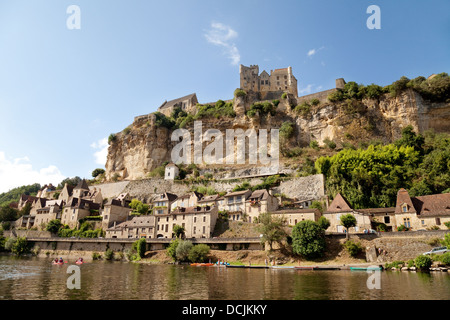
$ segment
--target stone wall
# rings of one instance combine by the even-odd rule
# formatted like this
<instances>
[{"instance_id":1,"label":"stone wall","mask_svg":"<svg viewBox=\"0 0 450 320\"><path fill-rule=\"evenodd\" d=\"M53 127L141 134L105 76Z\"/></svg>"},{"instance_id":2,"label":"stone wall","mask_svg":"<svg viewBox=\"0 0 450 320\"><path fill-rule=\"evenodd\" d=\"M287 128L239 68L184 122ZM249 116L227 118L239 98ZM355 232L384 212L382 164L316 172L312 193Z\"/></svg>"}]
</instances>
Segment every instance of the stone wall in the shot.
<instances>
[{"instance_id":1,"label":"stone wall","mask_svg":"<svg viewBox=\"0 0 450 320\"><path fill-rule=\"evenodd\" d=\"M88 187L91 189L96 188L101 190L102 195L104 199L109 199L117 197L117 196L123 192L125 188L130 182L131 181L119 181L121 182L109 183L95 185Z\"/></svg>"},{"instance_id":2,"label":"stone wall","mask_svg":"<svg viewBox=\"0 0 450 320\"><path fill-rule=\"evenodd\" d=\"M292 178L291 180L281 182L280 186L273 189L273 193L277 193L284 194L288 197L292 198L296 198L300 200L315 199L322 199L325 195L324 176L320 174L303 177Z\"/></svg>"}]
</instances>

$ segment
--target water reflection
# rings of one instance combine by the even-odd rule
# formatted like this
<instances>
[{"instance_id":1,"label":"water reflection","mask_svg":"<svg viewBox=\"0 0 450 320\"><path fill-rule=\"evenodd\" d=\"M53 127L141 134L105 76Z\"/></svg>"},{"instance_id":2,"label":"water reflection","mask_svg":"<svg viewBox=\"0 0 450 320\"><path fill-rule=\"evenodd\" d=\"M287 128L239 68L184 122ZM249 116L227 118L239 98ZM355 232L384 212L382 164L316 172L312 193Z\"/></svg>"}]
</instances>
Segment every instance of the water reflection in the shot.
<instances>
[{"instance_id":1,"label":"water reflection","mask_svg":"<svg viewBox=\"0 0 450 320\"><path fill-rule=\"evenodd\" d=\"M48 259L36 258L14 258L7 256L0 256L0 299L71 300L186 300L258 300L262 299L273 300L353 300L450 299L450 273L381 272L381 290L368 290L366 283L369 276L366 272L290 270L227 268L137 264L117 262L94 262L81 265L81 290L71 290L66 287L67 278L72 274L67 274L67 265L53 266Z\"/></svg>"}]
</instances>

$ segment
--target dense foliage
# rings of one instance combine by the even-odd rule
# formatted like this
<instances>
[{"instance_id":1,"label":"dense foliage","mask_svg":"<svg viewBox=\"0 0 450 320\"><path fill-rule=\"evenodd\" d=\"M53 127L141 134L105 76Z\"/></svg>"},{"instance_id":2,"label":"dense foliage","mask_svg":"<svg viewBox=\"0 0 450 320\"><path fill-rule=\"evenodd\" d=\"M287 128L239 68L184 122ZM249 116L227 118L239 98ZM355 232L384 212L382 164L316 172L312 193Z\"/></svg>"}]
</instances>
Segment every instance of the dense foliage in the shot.
<instances>
[{"instance_id":1,"label":"dense foliage","mask_svg":"<svg viewBox=\"0 0 450 320\"><path fill-rule=\"evenodd\" d=\"M325 236L325 232L323 228L316 222L311 220L305 220L298 223L293 227L292 234L292 244L293 252L302 256L308 259L313 259L318 258L323 256L326 247Z\"/></svg>"},{"instance_id":2,"label":"dense foliage","mask_svg":"<svg viewBox=\"0 0 450 320\"><path fill-rule=\"evenodd\" d=\"M329 101L334 102L343 101L349 99L353 99L360 100L366 98L377 99L382 95L386 93L393 97L398 95L403 91L410 88L421 94L423 98L435 102L450 102L450 76L446 73L441 73L427 79L422 76L412 79L410 79L404 76L390 85L384 87L374 84L366 86L353 82L349 82L345 84L344 88L331 93L328 97Z\"/></svg>"},{"instance_id":3,"label":"dense foliage","mask_svg":"<svg viewBox=\"0 0 450 320\"><path fill-rule=\"evenodd\" d=\"M272 216L270 212L260 213L258 220L259 224L257 228L262 235L261 242L264 246L267 242L268 243L271 251L274 243L281 243L285 239L287 235L284 229L283 230L284 221L281 217Z\"/></svg>"},{"instance_id":4,"label":"dense foliage","mask_svg":"<svg viewBox=\"0 0 450 320\"><path fill-rule=\"evenodd\" d=\"M410 195L415 196L447 192L450 187L450 135L427 132L423 136L416 134L409 125L402 131L402 138L390 145L371 145L366 149L345 149L330 157L319 157L315 163L315 167L318 173L324 174L326 178L326 187L332 197L339 193L343 194L355 209L373 207L388 207L395 206L397 192L401 188L409 189Z\"/></svg>"},{"instance_id":5,"label":"dense foliage","mask_svg":"<svg viewBox=\"0 0 450 320\"><path fill-rule=\"evenodd\" d=\"M36 183L35 184L23 186L11 189L10 191L3 193L0 194L0 206L8 205L10 203L16 201L18 201L20 197L22 194L29 195L36 195L36 193L40 190L41 186L40 184Z\"/></svg>"}]
</instances>

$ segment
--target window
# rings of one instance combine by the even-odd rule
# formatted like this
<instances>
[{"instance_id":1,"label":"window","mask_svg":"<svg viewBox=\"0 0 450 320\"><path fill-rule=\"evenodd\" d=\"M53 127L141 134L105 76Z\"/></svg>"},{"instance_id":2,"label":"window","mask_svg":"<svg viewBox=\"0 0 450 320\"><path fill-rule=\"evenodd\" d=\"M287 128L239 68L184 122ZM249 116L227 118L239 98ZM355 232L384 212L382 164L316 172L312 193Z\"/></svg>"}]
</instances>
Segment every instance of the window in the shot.
<instances>
[{"instance_id":1,"label":"window","mask_svg":"<svg viewBox=\"0 0 450 320\"><path fill-rule=\"evenodd\" d=\"M441 225L441 223L440 218L435 218L436 220L436 225Z\"/></svg>"},{"instance_id":2,"label":"window","mask_svg":"<svg viewBox=\"0 0 450 320\"><path fill-rule=\"evenodd\" d=\"M408 207L405 203L402 207L402 212L407 212L408 211Z\"/></svg>"},{"instance_id":3,"label":"window","mask_svg":"<svg viewBox=\"0 0 450 320\"><path fill-rule=\"evenodd\" d=\"M206 222L206 216L203 217L203 222Z\"/></svg>"},{"instance_id":4,"label":"window","mask_svg":"<svg viewBox=\"0 0 450 320\"><path fill-rule=\"evenodd\" d=\"M206 228L205 230L205 226L203 226L203 234L205 234Z\"/></svg>"},{"instance_id":5,"label":"window","mask_svg":"<svg viewBox=\"0 0 450 320\"><path fill-rule=\"evenodd\" d=\"M194 223L196 223L196 217L194 217Z\"/></svg>"},{"instance_id":6,"label":"window","mask_svg":"<svg viewBox=\"0 0 450 320\"><path fill-rule=\"evenodd\" d=\"M404 218L403 221L404 219L404 223L405 227L410 228L411 226L410 222L410 218Z\"/></svg>"},{"instance_id":7,"label":"window","mask_svg":"<svg viewBox=\"0 0 450 320\"><path fill-rule=\"evenodd\" d=\"M384 219L384 223L387 223L385 224L390 223L390 217L389 216L385 216Z\"/></svg>"},{"instance_id":8,"label":"window","mask_svg":"<svg viewBox=\"0 0 450 320\"><path fill-rule=\"evenodd\" d=\"M195 235L196 233L196 227L194 225L193 232Z\"/></svg>"},{"instance_id":9,"label":"window","mask_svg":"<svg viewBox=\"0 0 450 320\"><path fill-rule=\"evenodd\" d=\"M421 220L421 224L424 225L425 225L425 220Z\"/></svg>"}]
</instances>

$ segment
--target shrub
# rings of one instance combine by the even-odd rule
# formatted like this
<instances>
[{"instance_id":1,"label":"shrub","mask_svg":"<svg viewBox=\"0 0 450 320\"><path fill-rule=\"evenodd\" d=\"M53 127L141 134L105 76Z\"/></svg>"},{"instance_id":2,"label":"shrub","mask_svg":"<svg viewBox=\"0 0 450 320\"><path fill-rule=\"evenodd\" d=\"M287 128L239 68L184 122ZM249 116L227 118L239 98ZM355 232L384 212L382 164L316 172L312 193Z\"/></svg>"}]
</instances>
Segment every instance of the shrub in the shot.
<instances>
[{"instance_id":1,"label":"shrub","mask_svg":"<svg viewBox=\"0 0 450 320\"><path fill-rule=\"evenodd\" d=\"M294 133L295 128L295 124L289 121L285 121L281 126L279 132L281 138L284 139L288 139L292 137Z\"/></svg>"},{"instance_id":2,"label":"shrub","mask_svg":"<svg viewBox=\"0 0 450 320\"><path fill-rule=\"evenodd\" d=\"M450 252L445 252L447 253L442 254L440 258L440 261L444 264L448 266L450 265Z\"/></svg>"},{"instance_id":3,"label":"shrub","mask_svg":"<svg viewBox=\"0 0 450 320\"><path fill-rule=\"evenodd\" d=\"M175 239L171 241L169 245L166 249L166 251L167 255L173 259L173 261L176 261L176 251L177 247L180 242L180 240L179 239Z\"/></svg>"},{"instance_id":4,"label":"shrub","mask_svg":"<svg viewBox=\"0 0 450 320\"><path fill-rule=\"evenodd\" d=\"M281 96L282 99L286 99L287 98L287 94L285 91Z\"/></svg>"},{"instance_id":5,"label":"shrub","mask_svg":"<svg viewBox=\"0 0 450 320\"><path fill-rule=\"evenodd\" d=\"M294 110L297 114L299 114L304 117L310 115L310 111L311 107L310 106L307 102L303 102L303 103L295 107Z\"/></svg>"},{"instance_id":6,"label":"shrub","mask_svg":"<svg viewBox=\"0 0 450 320\"><path fill-rule=\"evenodd\" d=\"M320 100L316 98L314 98L310 101L311 105L317 106L316 105L320 104Z\"/></svg>"},{"instance_id":7,"label":"shrub","mask_svg":"<svg viewBox=\"0 0 450 320\"><path fill-rule=\"evenodd\" d=\"M405 225L401 225L397 227L397 231L408 231L409 230Z\"/></svg>"},{"instance_id":8,"label":"shrub","mask_svg":"<svg viewBox=\"0 0 450 320\"><path fill-rule=\"evenodd\" d=\"M444 224L449 230L450 228L450 221L446 222Z\"/></svg>"},{"instance_id":9,"label":"shrub","mask_svg":"<svg viewBox=\"0 0 450 320\"><path fill-rule=\"evenodd\" d=\"M100 260L101 258L101 254L96 252L93 252L92 255L92 259L95 260Z\"/></svg>"},{"instance_id":10,"label":"shrub","mask_svg":"<svg viewBox=\"0 0 450 320\"><path fill-rule=\"evenodd\" d=\"M323 141L326 146L327 144L327 147L331 149L335 149L336 147L336 143L328 138L325 138Z\"/></svg>"},{"instance_id":11,"label":"shrub","mask_svg":"<svg viewBox=\"0 0 450 320\"><path fill-rule=\"evenodd\" d=\"M403 261L393 261L395 262L387 263L385 265L385 269L398 268L401 266L399 265L403 265L406 263Z\"/></svg>"},{"instance_id":12,"label":"shrub","mask_svg":"<svg viewBox=\"0 0 450 320\"><path fill-rule=\"evenodd\" d=\"M431 267L432 263L432 261L430 257L423 255L419 255L415 260L415 265L418 269L425 270L429 269Z\"/></svg>"},{"instance_id":13,"label":"shrub","mask_svg":"<svg viewBox=\"0 0 450 320\"><path fill-rule=\"evenodd\" d=\"M133 243L133 250L135 250L138 258L140 259L144 257L145 256L146 248L146 239L144 238L142 238Z\"/></svg>"},{"instance_id":14,"label":"shrub","mask_svg":"<svg viewBox=\"0 0 450 320\"><path fill-rule=\"evenodd\" d=\"M188 255L188 259L192 262L196 263L197 262L205 262L207 258L210 251L210 249L208 245L204 244L200 244L193 246L189 251Z\"/></svg>"},{"instance_id":15,"label":"shrub","mask_svg":"<svg viewBox=\"0 0 450 320\"><path fill-rule=\"evenodd\" d=\"M363 249L360 242L354 242L350 240L349 240L344 243L344 246L348 252L352 257L356 257L359 253L361 253Z\"/></svg>"},{"instance_id":16,"label":"shrub","mask_svg":"<svg viewBox=\"0 0 450 320\"><path fill-rule=\"evenodd\" d=\"M116 141L116 138L117 140L115 133L114 135L113 133L109 135L108 140L108 144L110 144Z\"/></svg>"},{"instance_id":17,"label":"shrub","mask_svg":"<svg viewBox=\"0 0 450 320\"><path fill-rule=\"evenodd\" d=\"M245 97L247 93L244 90L240 89L236 89L234 92L234 96L237 97Z\"/></svg>"},{"instance_id":18,"label":"shrub","mask_svg":"<svg viewBox=\"0 0 450 320\"><path fill-rule=\"evenodd\" d=\"M105 260L113 260L114 256L114 251L111 249L109 248L105 251L104 256Z\"/></svg>"},{"instance_id":19,"label":"shrub","mask_svg":"<svg viewBox=\"0 0 450 320\"><path fill-rule=\"evenodd\" d=\"M317 150L319 149L319 145L317 141L313 140L310 142L310 148Z\"/></svg>"}]
</instances>

